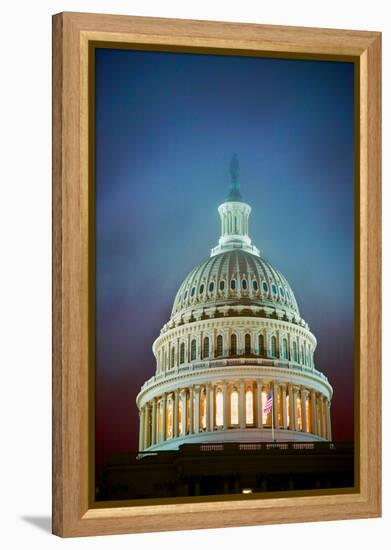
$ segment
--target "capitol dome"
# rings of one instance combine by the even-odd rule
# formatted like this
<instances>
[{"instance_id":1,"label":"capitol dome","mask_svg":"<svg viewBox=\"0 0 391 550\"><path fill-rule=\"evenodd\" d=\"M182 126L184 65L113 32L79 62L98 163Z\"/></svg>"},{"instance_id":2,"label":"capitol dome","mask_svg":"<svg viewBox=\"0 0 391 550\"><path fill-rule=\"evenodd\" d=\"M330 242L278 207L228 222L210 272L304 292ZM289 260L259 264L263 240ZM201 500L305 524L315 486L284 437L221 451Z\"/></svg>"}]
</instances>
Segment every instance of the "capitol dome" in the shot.
<instances>
[{"instance_id":1,"label":"capitol dome","mask_svg":"<svg viewBox=\"0 0 391 550\"><path fill-rule=\"evenodd\" d=\"M331 440L330 408L332 389L326 377L316 369L314 359L316 339L300 313L294 294L286 278L262 256L250 239L248 231L251 208L242 198L237 179L237 166L234 160L231 166L231 182L228 197L218 208L221 221L221 235L217 246L213 248L208 258L193 269L181 284L175 298L170 318L153 344L156 366L155 376L145 382L136 399L140 416L139 451L178 449L182 443L220 443L229 442L250 443L266 441L295 441L302 442Z\"/></svg>"}]
</instances>

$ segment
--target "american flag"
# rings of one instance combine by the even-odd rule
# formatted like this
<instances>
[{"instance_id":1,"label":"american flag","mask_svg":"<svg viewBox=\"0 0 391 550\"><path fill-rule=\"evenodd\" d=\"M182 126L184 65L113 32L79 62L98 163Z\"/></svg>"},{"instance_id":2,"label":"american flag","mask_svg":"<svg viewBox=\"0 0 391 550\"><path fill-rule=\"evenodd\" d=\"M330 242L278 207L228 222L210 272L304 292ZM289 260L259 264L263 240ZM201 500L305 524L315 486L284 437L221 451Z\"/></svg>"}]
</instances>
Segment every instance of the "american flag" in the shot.
<instances>
[{"instance_id":1,"label":"american flag","mask_svg":"<svg viewBox=\"0 0 391 550\"><path fill-rule=\"evenodd\" d=\"M267 401L264 408L264 412L265 414L269 414L271 412L273 403L273 397L272 390L270 390L270 393Z\"/></svg>"}]
</instances>

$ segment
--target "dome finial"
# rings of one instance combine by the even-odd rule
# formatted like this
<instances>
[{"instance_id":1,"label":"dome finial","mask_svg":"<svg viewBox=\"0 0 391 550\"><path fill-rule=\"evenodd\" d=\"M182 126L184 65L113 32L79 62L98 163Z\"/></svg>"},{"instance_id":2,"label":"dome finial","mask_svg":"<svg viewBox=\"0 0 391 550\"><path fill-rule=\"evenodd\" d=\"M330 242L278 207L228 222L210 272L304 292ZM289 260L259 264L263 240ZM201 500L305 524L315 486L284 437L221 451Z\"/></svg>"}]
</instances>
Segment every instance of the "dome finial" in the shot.
<instances>
[{"instance_id":1,"label":"dome finial","mask_svg":"<svg viewBox=\"0 0 391 550\"><path fill-rule=\"evenodd\" d=\"M230 172L231 180L229 188L229 193L226 201L242 201L242 199L240 191L240 187L238 182L239 176L239 163L237 155L233 154L231 158L230 165Z\"/></svg>"}]
</instances>

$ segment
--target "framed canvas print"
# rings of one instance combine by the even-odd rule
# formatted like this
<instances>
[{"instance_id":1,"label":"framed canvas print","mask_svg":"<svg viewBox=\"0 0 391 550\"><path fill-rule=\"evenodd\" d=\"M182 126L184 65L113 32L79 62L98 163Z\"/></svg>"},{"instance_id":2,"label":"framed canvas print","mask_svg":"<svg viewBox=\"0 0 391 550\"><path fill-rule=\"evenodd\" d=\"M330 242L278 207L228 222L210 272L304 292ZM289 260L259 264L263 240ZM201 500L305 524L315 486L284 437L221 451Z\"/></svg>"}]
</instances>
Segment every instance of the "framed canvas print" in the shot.
<instances>
[{"instance_id":1,"label":"framed canvas print","mask_svg":"<svg viewBox=\"0 0 391 550\"><path fill-rule=\"evenodd\" d=\"M53 531L60 537L380 516L380 455L380 33L70 13L53 17Z\"/></svg>"}]
</instances>

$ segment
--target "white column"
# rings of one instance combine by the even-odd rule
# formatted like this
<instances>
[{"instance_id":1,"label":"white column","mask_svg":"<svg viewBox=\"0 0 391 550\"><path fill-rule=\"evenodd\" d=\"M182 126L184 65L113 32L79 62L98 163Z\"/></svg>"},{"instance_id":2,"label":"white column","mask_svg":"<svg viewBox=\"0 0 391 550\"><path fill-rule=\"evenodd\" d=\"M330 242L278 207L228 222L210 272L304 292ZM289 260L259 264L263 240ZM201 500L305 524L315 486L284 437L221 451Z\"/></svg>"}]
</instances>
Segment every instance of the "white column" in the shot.
<instances>
[{"instance_id":1,"label":"white column","mask_svg":"<svg viewBox=\"0 0 391 550\"><path fill-rule=\"evenodd\" d=\"M278 399L279 387L278 383L274 382L273 385L273 405L274 425L274 429L278 429L280 428L279 424L278 411Z\"/></svg>"},{"instance_id":2,"label":"white column","mask_svg":"<svg viewBox=\"0 0 391 550\"><path fill-rule=\"evenodd\" d=\"M199 417L200 409L200 386L195 386L194 391L195 391L194 418L194 431L195 433L199 433L200 429L200 415Z\"/></svg>"},{"instance_id":3,"label":"white column","mask_svg":"<svg viewBox=\"0 0 391 550\"><path fill-rule=\"evenodd\" d=\"M156 398L153 398L152 403L152 413L151 432L151 445L155 445L156 441Z\"/></svg>"},{"instance_id":4,"label":"white column","mask_svg":"<svg viewBox=\"0 0 391 550\"><path fill-rule=\"evenodd\" d=\"M326 419L325 401L325 398L322 394L321 398L321 402L322 424L322 435L326 440L327 436Z\"/></svg>"},{"instance_id":5,"label":"white column","mask_svg":"<svg viewBox=\"0 0 391 550\"><path fill-rule=\"evenodd\" d=\"M301 388L301 407L302 425L302 429L303 433L308 431L307 426L307 416L306 405L307 391L305 388Z\"/></svg>"},{"instance_id":6,"label":"white column","mask_svg":"<svg viewBox=\"0 0 391 550\"><path fill-rule=\"evenodd\" d=\"M257 427L261 429L263 428L263 408L262 389L263 385L261 380L258 380L257 383L256 393L257 395Z\"/></svg>"},{"instance_id":7,"label":"white column","mask_svg":"<svg viewBox=\"0 0 391 550\"><path fill-rule=\"evenodd\" d=\"M291 384L288 385L289 405L289 430L293 430L295 429L294 416L294 403L293 392L293 388Z\"/></svg>"},{"instance_id":8,"label":"white column","mask_svg":"<svg viewBox=\"0 0 391 550\"><path fill-rule=\"evenodd\" d=\"M293 422L294 430L297 431L298 431L298 424L297 405L298 389L297 387L293 387Z\"/></svg>"},{"instance_id":9,"label":"white column","mask_svg":"<svg viewBox=\"0 0 391 550\"><path fill-rule=\"evenodd\" d=\"M242 430L246 427L246 413L245 392L245 385L244 381L240 381L239 388L239 425Z\"/></svg>"},{"instance_id":10,"label":"white column","mask_svg":"<svg viewBox=\"0 0 391 550\"><path fill-rule=\"evenodd\" d=\"M316 399L316 395L315 390L311 390L310 396L311 398L311 414L312 416L311 421L312 433L316 435L318 435L317 424L317 414Z\"/></svg>"},{"instance_id":11,"label":"white column","mask_svg":"<svg viewBox=\"0 0 391 550\"><path fill-rule=\"evenodd\" d=\"M144 410L142 407L139 412L139 451L141 451L143 450L144 440Z\"/></svg>"},{"instance_id":12,"label":"white column","mask_svg":"<svg viewBox=\"0 0 391 550\"><path fill-rule=\"evenodd\" d=\"M178 424L179 396L179 391L177 387L173 395L174 400L173 407L173 436L174 438L178 437Z\"/></svg>"},{"instance_id":13,"label":"white column","mask_svg":"<svg viewBox=\"0 0 391 550\"><path fill-rule=\"evenodd\" d=\"M167 399L166 392L165 394L164 392L162 402L163 400L162 411L162 432L161 437L162 435L162 441L165 441L166 439L166 407Z\"/></svg>"},{"instance_id":14,"label":"white column","mask_svg":"<svg viewBox=\"0 0 391 550\"><path fill-rule=\"evenodd\" d=\"M206 430L209 431L210 425L210 384L206 384L205 391L205 401L206 425Z\"/></svg>"},{"instance_id":15,"label":"white column","mask_svg":"<svg viewBox=\"0 0 391 550\"><path fill-rule=\"evenodd\" d=\"M228 398L227 383L224 381L222 384L223 404L223 429L227 429L228 427Z\"/></svg>"},{"instance_id":16,"label":"white column","mask_svg":"<svg viewBox=\"0 0 391 550\"><path fill-rule=\"evenodd\" d=\"M194 390L192 384L189 389L189 434L195 433L194 432Z\"/></svg>"},{"instance_id":17,"label":"white column","mask_svg":"<svg viewBox=\"0 0 391 550\"><path fill-rule=\"evenodd\" d=\"M327 439L330 441L332 441L331 419L330 410L330 403L327 399L326 404L327 423Z\"/></svg>"},{"instance_id":18,"label":"white column","mask_svg":"<svg viewBox=\"0 0 391 550\"><path fill-rule=\"evenodd\" d=\"M148 402L145 406L144 430L144 448L146 448L150 446L149 435L150 415L150 403Z\"/></svg>"},{"instance_id":19,"label":"white column","mask_svg":"<svg viewBox=\"0 0 391 550\"><path fill-rule=\"evenodd\" d=\"M283 383L281 387L282 395L282 409L283 425L283 429L286 430L287 428L287 417L286 398L286 385L284 384Z\"/></svg>"},{"instance_id":20,"label":"white column","mask_svg":"<svg viewBox=\"0 0 391 550\"><path fill-rule=\"evenodd\" d=\"M209 422L208 429L211 433L214 429L215 419L215 389L213 385L214 384L210 384L210 392L209 399L210 403L209 408Z\"/></svg>"},{"instance_id":21,"label":"white column","mask_svg":"<svg viewBox=\"0 0 391 550\"><path fill-rule=\"evenodd\" d=\"M181 392L181 403L182 407L181 426L181 433L182 437L186 435L187 421L187 414L186 397L186 393L187 393L186 389L182 389Z\"/></svg>"}]
</instances>

